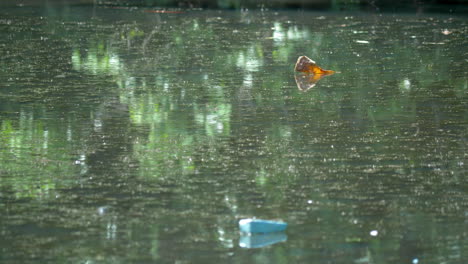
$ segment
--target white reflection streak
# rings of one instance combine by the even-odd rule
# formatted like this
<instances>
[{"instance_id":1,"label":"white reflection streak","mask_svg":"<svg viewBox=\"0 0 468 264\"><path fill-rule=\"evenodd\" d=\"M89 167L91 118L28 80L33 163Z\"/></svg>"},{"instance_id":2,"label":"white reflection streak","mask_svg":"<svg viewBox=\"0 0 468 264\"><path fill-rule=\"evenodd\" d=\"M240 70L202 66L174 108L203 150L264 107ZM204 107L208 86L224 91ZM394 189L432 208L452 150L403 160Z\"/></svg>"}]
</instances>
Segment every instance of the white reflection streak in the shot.
<instances>
[{"instance_id":1,"label":"white reflection streak","mask_svg":"<svg viewBox=\"0 0 468 264\"><path fill-rule=\"evenodd\" d=\"M213 124L211 125L217 124L218 116L218 114L216 113L212 114L208 114L206 117L206 122L209 124Z\"/></svg>"},{"instance_id":2,"label":"white reflection streak","mask_svg":"<svg viewBox=\"0 0 468 264\"><path fill-rule=\"evenodd\" d=\"M232 239L227 238L226 233L221 227L218 227L218 240L222 243L224 247L228 248L232 248L234 247L234 243Z\"/></svg>"},{"instance_id":3,"label":"white reflection streak","mask_svg":"<svg viewBox=\"0 0 468 264\"><path fill-rule=\"evenodd\" d=\"M238 67L244 67L245 63L245 57L243 52L240 52L237 58L236 65Z\"/></svg>"},{"instance_id":4,"label":"white reflection streak","mask_svg":"<svg viewBox=\"0 0 468 264\"><path fill-rule=\"evenodd\" d=\"M411 83L409 79L407 78L406 77L403 81L403 87L404 89L409 91L411 88Z\"/></svg>"},{"instance_id":5,"label":"white reflection streak","mask_svg":"<svg viewBox=\"0 0 468 264\"><path fill-rule=\"evenodd\" d=\"M96 132L100 132L102 127L102 122L101 120L97 118L97 119L94 120L94 129Z\"/></svg>"},{"instance_id":6,"label":"white reflection streak","mask_svg":"<svg viewBox=\"0 0 468 264\"><path fill-rule=\"evenodd\" d=\"M117 225L112 221L114 220L109 220L109 222L107 224L107 230L106 237L108 240L112 240L116 238L117 229Z\"/></svg>"},{"instance_id":7,"label":"white reflection streak","mask_svg":"<svg viewBox=\"0 0 468 264\"><path fill-rule=\"evenodd\" d=\"M253 78L252 74L249 73L245 75L243 81L243 86L250 88L252 87L253 83Z\"/></svg>"},{"instance_id":8,"label":"white reflection streak","mask_svg":"<svg viewBox=\"0 0 468 264\"><path fill-rule=\"evenodd\" d=\"M118 69L120 68L120 60L118 56L113 54L112 54L109 59L109 65L113 67L112 68L117 70Z\"/></svg>"},{"instance_id":9,"label":"white reflection streak","mask_svg":"<svg viewBox=\"0 0 468 264\"><path fill-rule=\"evenodd\" d=\"M259 67L262 66L262 63L256 55L256 51L255 46L251 46L247 52L247 54L244 53L246 52L239 52L236 63L237 67L245 69L247 71L258 71Z\"/></svg>"},{"instance_id":10,"label":"white reflection streak","mask_svg":"<svg viewBox=\"0 0 468 264\"><path fill-rule=\"evenodd\" d=\"M119 75L122 64L118 55L115 54L108 50L108 59L98 56L97 51L90 48L86 57L82 58L82 57L79 51L73 51L71 57L72 65L72 69L80 71L85 71L89 72L93 74L97 74L101 72L110 73L115 75Z\"/></svg>"},{"instance_id":11,"label":"white reflection streak","mask_svg":"<svg viewBox=\"0 0 468 264\"><path fill-rule=\"evenodd\" d=\"M286 36L282 28L280 23L276 22L274 23L273 32L273 38L274 42L284 42Z\"/></svg>"},{"instance_id":12,"label":"white reflection streak","mask_svg":"<svg viewBox=\"0 0 468 264\"><path fill-rule=\"evenodd\" d=\"M298 30L300 29L296 26L292 26L294 27L290 27L287 32L287 39L290 40L298 40L310 38L307 30Z\"/></svg>"},{"instance_id":13,"label":"white reflection streak","mask_svg":"<svg viewBox=\"0 0 468 264\"><path fill-rule=\"evenodd\" d=\"M48 147L48 140L49 136L48 138L49 133L48 130L45 130L43 133L44 138L43 149L47 149Z\"/></svg>"},{"instance_id":14,"label":"white reflection streak","mask_svg":"<svg viewBox=\"0 0 468 264\"><path fill-rule=\"evenodd\" d=\"M72 139L72 131L71 126L72 125L68 124L66 133L67 141L71 141Z\"/></svg>"},{"instance_id":15,"label":"white reflection streak","mask_svg":"<svg viewBox=\"0 0 468 264\"><path fill-rule=\"evenodd\" d=\"M238 210L237 202L235 198L232 198L227 195L226 195L224 199L225 203L232 212L233 214L237 214L237 208Z\"/></svg>"},{"instance_id":16,"label":"white reflection streak","mask_svg":"<svg viewBox=\"0 0 468 264\"><path fill-rule=\"evenodd\" d=\"M219 133L223 132L224 126L220 121L217 125L217 127L218 133Z\"/></svg>"}]
</instances>

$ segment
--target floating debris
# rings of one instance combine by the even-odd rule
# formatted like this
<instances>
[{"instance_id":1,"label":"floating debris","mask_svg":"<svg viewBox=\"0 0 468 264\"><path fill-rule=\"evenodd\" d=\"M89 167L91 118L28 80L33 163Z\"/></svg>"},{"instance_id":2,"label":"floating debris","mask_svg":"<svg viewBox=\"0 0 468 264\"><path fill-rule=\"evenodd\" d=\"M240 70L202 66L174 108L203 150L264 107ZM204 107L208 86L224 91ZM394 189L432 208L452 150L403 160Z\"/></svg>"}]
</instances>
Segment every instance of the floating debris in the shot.
<instances>
[{"instance_id":1,"label":"floating debris","mask_svg":"<svg viewBox=\"0 0 468 264\"><path fill-rule=\"evenodd\" d=\"M247 233L263 233L280 232L285 230L287 226L287 223L280 221L276 221L257 219L243 219L239 221L239 227L242 232Z\"/></svg>"}]
</instances>

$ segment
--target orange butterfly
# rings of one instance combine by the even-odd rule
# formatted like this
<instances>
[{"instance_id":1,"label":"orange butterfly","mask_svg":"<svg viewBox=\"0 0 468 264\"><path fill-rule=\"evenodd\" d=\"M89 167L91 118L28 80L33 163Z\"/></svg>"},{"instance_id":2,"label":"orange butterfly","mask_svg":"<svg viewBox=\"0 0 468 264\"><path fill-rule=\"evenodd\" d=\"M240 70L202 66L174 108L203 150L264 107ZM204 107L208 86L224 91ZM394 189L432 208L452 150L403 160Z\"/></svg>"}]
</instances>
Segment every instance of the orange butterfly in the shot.
<instances>
[{"instance_id":1,"label":"orange butterfly","mask_svg":"<svg viewBox=\"0 0 468 264\"><path fill-rule=\"evenodd\" d=\"M336 73L334 72L336 71L328 70L324 70L318 66L315 62L306 56L300 56L297 61L295 66L295 70L301 72L313 74L324 75L328 75Z\"/></svg>"}]
</instances>

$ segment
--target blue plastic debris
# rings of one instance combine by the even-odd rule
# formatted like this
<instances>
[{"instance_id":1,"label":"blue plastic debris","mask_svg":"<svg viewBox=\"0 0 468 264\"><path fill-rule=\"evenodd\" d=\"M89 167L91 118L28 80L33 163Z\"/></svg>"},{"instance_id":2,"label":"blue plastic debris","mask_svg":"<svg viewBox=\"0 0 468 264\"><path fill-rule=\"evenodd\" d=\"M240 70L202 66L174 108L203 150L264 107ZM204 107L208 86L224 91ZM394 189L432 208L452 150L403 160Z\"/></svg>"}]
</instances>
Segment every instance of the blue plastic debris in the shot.
<instances>
[{"instance_id":1,"label":"blue plastic debris","mask_svg":"<svg viewBox=\"0 0 468 264\"><path fill-rule=\"evenodd\" d=\"M287 240L287 235L283 232L275 232L271 233L247 234L243 233L240 237L239 244L240 247L247 248L259 248L264 247L281 242L283 242Z\"/></svg>"},{"instance_id":2,"label":"blue plastic debris","mask_svg":"<svg viewBox=\"0 0 468 264\"><path fill-rule=\"evenodd\" d=\"M278 232L283 231L287 228L287 223L280 221L276 221L257 219L243 219L239 221L239 227L242 232L249 233L263 233Z\"/></svg>"}]
</instances>

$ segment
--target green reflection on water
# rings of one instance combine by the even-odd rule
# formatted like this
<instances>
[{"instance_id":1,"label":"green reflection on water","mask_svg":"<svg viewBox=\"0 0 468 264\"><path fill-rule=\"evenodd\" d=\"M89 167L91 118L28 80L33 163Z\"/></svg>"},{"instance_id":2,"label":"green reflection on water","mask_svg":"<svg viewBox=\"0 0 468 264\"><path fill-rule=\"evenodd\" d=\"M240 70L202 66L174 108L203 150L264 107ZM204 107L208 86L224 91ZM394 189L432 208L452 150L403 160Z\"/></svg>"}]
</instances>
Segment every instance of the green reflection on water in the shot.
<instances>
[{"instance_id":1,"label":"green reflection on water","mask_svg":"<svg viewBox=\"0 0 468 264\"><path fill-rule=\"evenodd\" d=\"M138 262L153 261L268 263L323 262L333 259L335 263L408 263L417 258L426 263L463 263L466 250L466 198L467 82L465 53L467 20L459 17L374 16L285 12L280 13L196 11L181 14L146 14L140 10L80 9L63 16L58 13L37 14L38 10L7 9L0 23L2 55L0 70L0 202L2 245L2 261L24 263L36 256L42 261ZM236 222L240 217L282 218L290 224L287 242L256 251L239 248ZM341 72L322 79L306 92L298 91L292 70L298 55L308 55L325 68ZM372 230L378 230L378 236L369 235Z\"/></svg>"}]
</instances>

